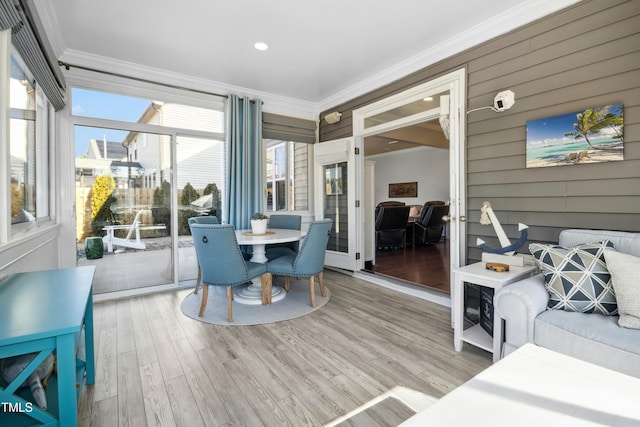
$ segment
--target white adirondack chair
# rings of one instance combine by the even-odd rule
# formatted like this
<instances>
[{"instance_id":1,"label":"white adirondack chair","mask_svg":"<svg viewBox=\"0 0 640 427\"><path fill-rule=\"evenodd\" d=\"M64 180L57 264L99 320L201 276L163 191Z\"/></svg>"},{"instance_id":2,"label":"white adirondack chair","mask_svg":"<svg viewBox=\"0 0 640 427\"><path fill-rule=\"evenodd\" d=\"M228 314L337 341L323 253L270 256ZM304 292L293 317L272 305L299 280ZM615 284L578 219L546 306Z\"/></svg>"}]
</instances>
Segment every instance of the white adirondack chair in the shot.
<instances>
[{"instance_id":1,"label":"white adirondack chair","mask_svg":"<svg viewBox=\"0 0 640 427\"><path fill-rule=\"evenodd\" d=\"M128 225L109 225L102 228L108 233L103 237L103 241L107 246L107 252L113 252L115 246L119 246L143 250L146 249L146 244L140 240L140 230L166 229L166 225L159 225L149 226L140 224L140 220L141 214L146 210L141 210L137 212L132 224ZM128 230L127 236L124 238L115 237L115 230Z\"/></svg>"}]
</instances>

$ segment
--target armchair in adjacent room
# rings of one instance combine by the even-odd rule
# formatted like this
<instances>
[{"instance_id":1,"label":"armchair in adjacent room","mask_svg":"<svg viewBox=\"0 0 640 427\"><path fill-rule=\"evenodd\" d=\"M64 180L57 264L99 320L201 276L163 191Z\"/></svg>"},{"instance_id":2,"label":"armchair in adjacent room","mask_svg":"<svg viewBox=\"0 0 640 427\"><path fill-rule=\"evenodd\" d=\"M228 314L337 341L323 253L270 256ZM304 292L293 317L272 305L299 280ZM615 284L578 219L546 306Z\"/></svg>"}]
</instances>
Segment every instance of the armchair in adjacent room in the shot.
<instances>
[{"instance_id":1,"label":"armchair in adjacent room","mask_svg":"<svg viewBox=\"0 0 640 427\"><path fill-rule=\"evenodd\" d=\"M416 221L414 227L415 238L416 242L427 245L431 245L440 241L443 234L445 223L443 217L449 213L449 205L431 204L427 201L422 209L420 217Z\"/></svg>"},{"instance_id":2,"label":"armchair in adjacent room","mask_svg":"<svg viewBox=\"0 0 640 427\"><path fill-rule=\"evenodd\" d=\"M387 206L383 205L378 207L378 212L375 221L376 243L376 248L404 248L406 241L406 230L409 216L410 206Z\"/></svg>"},{"instance_id":3,"label":"armchair in adjacent room","mask_svg":"<svg viewBox=\"0 0 640 427\"><path fill-rule=\"evenodd\" d=\"M391 207L392 206L405 206L405 202L395 201L386 201L382 202L379 202L376 206L374 216L374 218L377 218L380 211L380 208L383 206Z\"/></svg>"}]
</instances>

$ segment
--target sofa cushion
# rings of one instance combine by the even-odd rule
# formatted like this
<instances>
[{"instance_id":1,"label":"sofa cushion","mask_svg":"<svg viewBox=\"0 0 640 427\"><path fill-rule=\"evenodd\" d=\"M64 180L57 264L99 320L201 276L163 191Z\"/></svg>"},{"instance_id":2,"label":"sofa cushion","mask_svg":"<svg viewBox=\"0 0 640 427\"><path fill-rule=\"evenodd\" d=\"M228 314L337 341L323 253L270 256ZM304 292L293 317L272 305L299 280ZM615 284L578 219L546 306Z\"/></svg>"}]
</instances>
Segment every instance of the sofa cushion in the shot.
<instances>
[{"instance_id":1,"label":"sofa cushion","mask_svg":"<svg viewBox=\"0 0 640 427\"><path fill-rule=\"evenodd\" d=\"M597 314L576 313L559 310L547 310L536 317L533 342L538 345L627 374L640 377L640 330L622 328L617 325L618 316L605 316Z\"/></svg>"},{"instance_id":2,"label":"sofa cushion","mask_svg":"<svg viewBox=\"0 0 640 427\"><path fill-rule=\"evenodd\" d=\"M572 247L534 243L530 244L529 249L543 273L546 288L549 294L548 308L575 312L596 313L607 315L617 314L617 305L610 274L606 266L603 253L606 247L613 249L613 244L609 241L588 243Z\"/></svg>"},{"instance_id":3,"label":"sofa cushion","mask_svg":"<svg viewBox=\"0 0 640 427\"><path fill-rule=\"evenodd\" d=\"M640 258L611 250L606 250L604 253L607 266L611 275L613 287L616 295L620 317L618 322L621 327L640 329Z\"/></svg>"},{"instance_id":4,"label":"sofa cushion","mask_svg":"<svg viewBox=\"0 0 640 427\"><path fill-rule=\"evenodd\" d=\"M560 232L558 244L563 246L570 247L585 243L602 241L607 240L611 241L614 245L616 251L640 257L640 233L605 230L573 229L567 229Z\"/></svg>"}]
</instances>

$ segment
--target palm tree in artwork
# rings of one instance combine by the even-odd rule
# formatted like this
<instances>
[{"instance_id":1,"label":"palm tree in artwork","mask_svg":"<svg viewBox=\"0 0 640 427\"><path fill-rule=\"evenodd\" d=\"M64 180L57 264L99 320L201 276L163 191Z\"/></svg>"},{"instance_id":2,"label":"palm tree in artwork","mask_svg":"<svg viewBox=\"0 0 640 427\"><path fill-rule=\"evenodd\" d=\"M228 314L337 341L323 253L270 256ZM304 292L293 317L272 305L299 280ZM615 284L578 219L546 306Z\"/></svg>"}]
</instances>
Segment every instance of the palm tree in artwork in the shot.
<instances>
[{"instance_id":1,"label":"palm tree in artwork","mask_svg":"<svg viewBox=\"0 0 640 427\"><path fill-rule=\"evenodd\" d=\"M576 140L584 138L590 147L594 149L604 149L593 145L589 139L589 135L597 134L603 129L607 127L611 127L615 129L619 129L623 122L622 112L618 115L610 112L608 106L599 108L587 109L583 112L576 115L577 123L573 123L574 131L565 133L565 136L574 136ZM619 131L616 131L616 136L613 138L621 138Z\"/></svg>"}]
</instances>

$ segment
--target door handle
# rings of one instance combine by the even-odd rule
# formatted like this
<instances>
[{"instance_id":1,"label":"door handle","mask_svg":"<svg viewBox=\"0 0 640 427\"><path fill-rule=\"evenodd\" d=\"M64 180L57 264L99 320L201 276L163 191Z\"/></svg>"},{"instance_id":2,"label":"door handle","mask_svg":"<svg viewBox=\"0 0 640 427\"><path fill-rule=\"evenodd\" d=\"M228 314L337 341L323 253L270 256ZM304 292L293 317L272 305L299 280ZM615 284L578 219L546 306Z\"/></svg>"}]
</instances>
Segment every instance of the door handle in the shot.
<instances>
[{"instance_id":1,"label":"door handle","mask_svg":"<svg viewBox=\"0 0 640 427\"><path fill-rule=\"evenodd\" d=\"M443 221L448 222L455 221L456 218L449 215L446 215L442 217L442 219ZM460 222L466 222L466 216L460 216L459 219Z\"/></svg>"}]
</instances>

